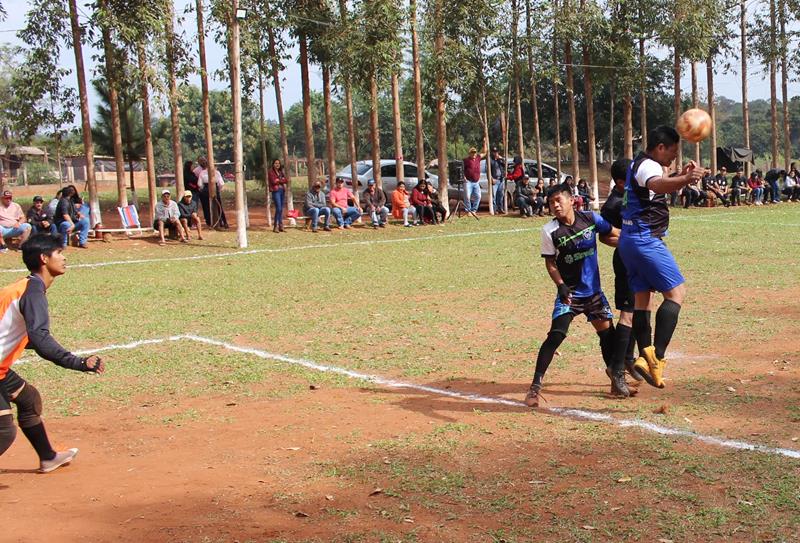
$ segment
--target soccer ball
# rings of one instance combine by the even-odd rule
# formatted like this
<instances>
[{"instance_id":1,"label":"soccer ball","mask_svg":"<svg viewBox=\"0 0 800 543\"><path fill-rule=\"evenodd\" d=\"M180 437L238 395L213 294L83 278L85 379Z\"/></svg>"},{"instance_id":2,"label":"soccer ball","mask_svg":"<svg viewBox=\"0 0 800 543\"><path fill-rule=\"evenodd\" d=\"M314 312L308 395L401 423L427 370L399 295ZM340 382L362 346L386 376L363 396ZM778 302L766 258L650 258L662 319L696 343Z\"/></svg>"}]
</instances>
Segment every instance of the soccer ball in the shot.
<instances>
[{"instance_id":1,"label":"soccer ball","mask_svg":"<svg viewBox=\"0 0 800 543\"><path fill-rule=\"evenodd\" d=\"M697 143L705 139L710 135L712 127L712 121L710 116L706 111L699 109L689 109L683 113L677 121L676 128L682 138L691 142Z\"/></svg>"}]
</instances>

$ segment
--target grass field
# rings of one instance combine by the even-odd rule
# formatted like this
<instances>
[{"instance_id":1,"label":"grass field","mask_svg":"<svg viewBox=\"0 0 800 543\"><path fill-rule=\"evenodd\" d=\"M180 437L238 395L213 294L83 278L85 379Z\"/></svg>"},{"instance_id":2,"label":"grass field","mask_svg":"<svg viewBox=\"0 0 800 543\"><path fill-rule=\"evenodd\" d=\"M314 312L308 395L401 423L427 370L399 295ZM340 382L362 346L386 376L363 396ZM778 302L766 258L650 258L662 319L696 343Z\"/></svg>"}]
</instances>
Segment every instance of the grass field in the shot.
<instances>
[{"instance_id":1,"label":"grass field","mask_svg":"<svg viewBox=\"0 0 800 543\"><path fill-rule=\"evenodd\" d=\"M72 466L44 477L31 473L36 457L23 436L0 460L0 493L6 500L7 528L20 541L339 541L526 541L795 541L800 539L800 460L764 452L747 452L553 413L382 386L183 339L104 353L110 369L103 377L71 373L39 360L17 368L42 391L50 434L59 446L80 446L81 454ZM521 400L530 382L536 352L547 331L555 293L538 252L542 219L486 218L478 222L466 217L442 227L361 229L326 234L249 232L252 254L205 258L214 254L235 252L235 233L211 232L207 241L161 248L146 240L93 243L89 251L68 251L70 266L125 260L198 256L202 259L72 268L49 291L53 333L70 349L84 349L188 333L291 357L441 389ZM546 407L566 407L761 445L800 450L800 282L800 204L769 207L675 211L668 241L688 280L689 294L669 356L667 389L643 388L636 400L611 400L593 328L577 318L545 381ZM612 297L611 249L599 250L603 281ZM18 252L0 258L0 271L22 267ZM5 285L23 274L1 273Z\"/></svg>"}]
</instances>

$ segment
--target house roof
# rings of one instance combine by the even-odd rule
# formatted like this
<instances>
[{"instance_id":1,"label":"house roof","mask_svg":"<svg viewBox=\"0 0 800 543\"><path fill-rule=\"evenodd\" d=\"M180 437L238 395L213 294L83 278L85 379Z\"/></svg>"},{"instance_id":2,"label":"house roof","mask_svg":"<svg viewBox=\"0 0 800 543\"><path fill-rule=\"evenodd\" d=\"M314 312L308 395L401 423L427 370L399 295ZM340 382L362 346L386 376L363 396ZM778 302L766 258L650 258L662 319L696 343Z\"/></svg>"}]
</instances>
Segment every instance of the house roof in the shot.
<instances>
[{"instance_id":1,"label":"house roof","mask_svg":"<svg viewBox=\"0 0 800 543\"><path fill-rule=\"evenodd\" d=\"M8 148L5 146L0 146L0 155L11 154L19 156L45 156L45 151L37 147L31 146L15 146L10 148L10 153L8 152Z\"/></svg>"}]
</instances>

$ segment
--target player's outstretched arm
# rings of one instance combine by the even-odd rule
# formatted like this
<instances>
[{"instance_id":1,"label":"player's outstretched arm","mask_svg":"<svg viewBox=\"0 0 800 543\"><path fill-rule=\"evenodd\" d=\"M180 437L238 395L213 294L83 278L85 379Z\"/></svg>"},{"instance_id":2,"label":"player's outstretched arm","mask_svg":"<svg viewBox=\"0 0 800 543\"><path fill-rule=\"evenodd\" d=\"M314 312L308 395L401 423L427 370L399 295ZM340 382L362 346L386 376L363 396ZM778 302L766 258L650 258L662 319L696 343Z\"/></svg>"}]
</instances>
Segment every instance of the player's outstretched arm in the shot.
<instances>
[{"instance_id":1,"label":"player's outstretched arm","mask_svg":"<svg viewBox=\"0 0 800 543\"><path fill-rule=\"evenodd\" d=\"M613 227L609 233L600 235L599 238L601 242L612 247L617 247L619 239L620 231L617 227Z\"/></svg>"},{"instance_id":2,"label":"player's outstretched arm","mask_svg":"<svg viewBox=\"0 0 800 543\"><path fill-rule=\"evenodd\" d=\"M668 194L680 189L689 184L699 182L703 177L705 173L705 169L698 167L694 161L690 161L683 169L680 175L673 177L658 176L648 179L647 183L647 187L654 192L661 194Z\"/></svg>"}]
</instances>

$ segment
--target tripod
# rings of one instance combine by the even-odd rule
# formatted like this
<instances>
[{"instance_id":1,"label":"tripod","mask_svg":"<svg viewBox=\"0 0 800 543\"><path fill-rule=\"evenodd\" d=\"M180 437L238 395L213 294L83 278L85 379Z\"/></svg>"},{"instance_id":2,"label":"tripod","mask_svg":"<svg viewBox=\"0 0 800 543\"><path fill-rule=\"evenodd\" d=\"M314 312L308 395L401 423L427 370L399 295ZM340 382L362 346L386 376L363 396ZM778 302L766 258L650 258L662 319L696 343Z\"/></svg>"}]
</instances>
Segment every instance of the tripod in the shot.
<instances>
[{"instance_id":1,"label":"tripod","mask_svg":"<svg viewBox=\"0 0 800 543\"><path fill-rule=\"evenodd\" d=\"M464 201L463 194L463 189L465 181L463 173L458 180L454 184L458 185L458 199L455 208L451 211L450 215L447 220L451 222L454 216L460 219L462 211L463 202ZM480 220L474 212L470 211L463 210L466 213L470 215L476 219L474 220Z\"/></svg>"}]
</instances>

